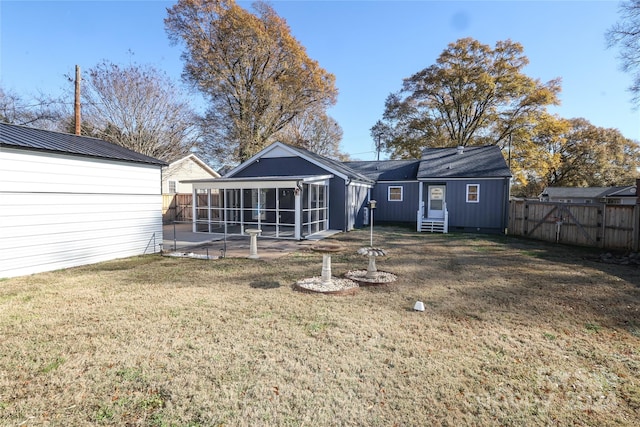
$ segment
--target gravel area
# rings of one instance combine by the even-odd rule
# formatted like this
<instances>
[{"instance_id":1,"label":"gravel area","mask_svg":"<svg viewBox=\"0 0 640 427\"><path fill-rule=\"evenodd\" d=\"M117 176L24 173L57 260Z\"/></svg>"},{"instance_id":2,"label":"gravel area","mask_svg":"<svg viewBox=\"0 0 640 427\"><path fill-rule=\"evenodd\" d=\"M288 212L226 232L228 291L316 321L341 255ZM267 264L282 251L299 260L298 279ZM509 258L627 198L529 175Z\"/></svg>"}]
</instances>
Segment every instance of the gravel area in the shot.
<instances>
[{"instance_id":1,"label":"gravel area","mask_svg":"<svg viewBox=\"0 0 640 427\"><path fill-rule=\"evenodd\" d=\"M305 290L322 293L340 292L357 289L360 286L355 282L349 279L333 277L331 282L328 284L323 284L320 275L315 277L302 279L296 282L297 286Z\"/></svg>"},{"instance_id":2,"label":"gravel area","mask_svg":"<svg viewBox=\"0 0 640 427\"><path fill-rule=\"evenodd\" d=\"M364 285L385 284L397 281L397 276L392 273L381 271L377 271L374 278L366 278L367 270L351 270L345 273L345 277L349 279L360 283Z\"/></svg>"}]
</instances>

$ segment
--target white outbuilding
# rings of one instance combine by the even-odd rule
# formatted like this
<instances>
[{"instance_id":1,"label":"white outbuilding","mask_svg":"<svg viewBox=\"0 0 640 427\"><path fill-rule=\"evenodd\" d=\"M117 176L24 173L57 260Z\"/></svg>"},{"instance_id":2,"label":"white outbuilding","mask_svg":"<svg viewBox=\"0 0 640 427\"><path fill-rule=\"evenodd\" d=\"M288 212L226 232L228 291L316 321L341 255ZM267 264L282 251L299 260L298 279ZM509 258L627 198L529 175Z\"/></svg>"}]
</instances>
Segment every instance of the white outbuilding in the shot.
<instances>
[{"instance_id":1,"label":"white outbuilding","mask_svg":"<svg viewBox=\"0 0 640 427\"><path fill-rule=\"evenodd\" d=\"M119 258L160 252L162 240L162 217L161 170L166 163L99 139L0 123L0 278L13 277L83 265Z\"/></svg>"}]
</instances>

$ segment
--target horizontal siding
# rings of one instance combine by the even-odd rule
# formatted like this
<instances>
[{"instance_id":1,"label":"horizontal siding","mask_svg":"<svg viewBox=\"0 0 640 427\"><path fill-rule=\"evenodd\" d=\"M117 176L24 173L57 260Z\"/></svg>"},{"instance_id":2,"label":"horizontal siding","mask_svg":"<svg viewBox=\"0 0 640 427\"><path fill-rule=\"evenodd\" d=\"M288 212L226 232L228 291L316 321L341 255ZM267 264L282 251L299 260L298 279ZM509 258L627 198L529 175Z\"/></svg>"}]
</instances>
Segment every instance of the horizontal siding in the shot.
<instances>
[{"instance_id":1,"label":"horizontal siding","mask_svg":"<svg viewBox=\"0 0 640 427\"><path fill-rule=\"evenodd\" d=\"M162 240L162 206L160 166L113 161L6 149L0 151L0 277L11 277L48 271L159 251Z\"/></svg>"},{"instance_id":2,"label":"horizontal siding","mask_svg":"<svg viewBox=\"0 0 640 427\"><path fill-rule=\"evenodd\" d=\"M55 194L4 194L0 193L0 239L3 243L0 249L0 277L10 277L64 268L129 256L157 252L162 241L162 204L161 195L132 196L128 195L115 195ZM19 203L24 203L21 215Z\"/></svg>"},{"instance_id":3,"label":"horizontal siding","mask_svg":"<svg viewBox=\"0 0 640 427\"><path fill-rule=\"evenodd\" d=\"M36 192L53 193L120 194L160 194L160 166L131 163L61 155L56 154L1 148L0 153L0 191L7 192L38 193Z\"/></svg>"}]
</instances>

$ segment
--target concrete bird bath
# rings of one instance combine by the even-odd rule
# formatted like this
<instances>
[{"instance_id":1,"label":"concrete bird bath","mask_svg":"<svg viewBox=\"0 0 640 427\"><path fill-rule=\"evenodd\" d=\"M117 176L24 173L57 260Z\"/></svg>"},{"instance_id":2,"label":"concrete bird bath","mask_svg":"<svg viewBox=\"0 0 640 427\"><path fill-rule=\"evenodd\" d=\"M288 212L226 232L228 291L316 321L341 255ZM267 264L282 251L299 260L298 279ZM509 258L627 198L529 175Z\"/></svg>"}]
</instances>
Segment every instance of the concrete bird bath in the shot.
<instances>
[{"instance_id":1,"label":"concrete bird bath","mask_svg":"<svg viewBox=\"0 0 640 427\"><path fill-rule=\"evenodd\" d=\"M338 244L328 243L311 246L311 251L322 253L323 257L322 265L321 276L299 280L296 284L299 290L313 292L335 294L346 294L355 293L358 288L358 284L351 280L338 278L332 276L331 256L335 253L341 252L344 248Z\"/></svg>"},{"instance_id":2,"label":"concrete bird bath","mask_svg":"<svg viewBox=\"0 0 640 427\"><path fill-rule=\"evenodd\" d=\"M367 285L384 284L393 282L398 278L394 274L377 270L376 263L376 257L386 256L386 251L380 248L367 247L363 247L356 252L360 255L364 255L368 257L368 265L367 270L355 270L347 272L344 276L357 282L361 285Z\"/></svg>"},{"instance_id":3,"label":"concrete bird bath","mask_svg":"<svg viewBox=\"0 0 640 427\"><path fill-rule=\"evenodd\" d=\"M253 259L258 259L259 257L257 250L257 236L261 234L263 230L259 229L246 229L245 232L250 235L250 253L248 257L248 258Z\"/></svg>"}]
</instances>

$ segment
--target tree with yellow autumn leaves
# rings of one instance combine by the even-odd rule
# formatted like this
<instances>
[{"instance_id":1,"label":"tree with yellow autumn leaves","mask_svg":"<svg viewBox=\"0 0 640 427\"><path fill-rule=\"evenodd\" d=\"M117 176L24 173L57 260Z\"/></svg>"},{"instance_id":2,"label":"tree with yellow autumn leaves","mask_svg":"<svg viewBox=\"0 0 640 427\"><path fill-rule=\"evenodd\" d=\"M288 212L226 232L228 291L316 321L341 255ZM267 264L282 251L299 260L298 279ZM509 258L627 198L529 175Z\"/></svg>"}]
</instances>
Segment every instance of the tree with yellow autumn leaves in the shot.
<instances>
[{"instance_id":1,"label":"tree with yellow autumn leaves","mask_svg":"<svg viewBox=\"0 0 640 427\"><path fill-rule=\"evenodd\" d=\"M640 162L640 149L636 142L623 137L618 130L598 128L584 119L563 119L549 113L547 107L559 104L560 78L544 83L526 76L522 71L528 62L521 44L509 40L497 42L494 48L466 37L448 45L434 64L405 79L401 90L388 96L382 121L375 124L370 131L383 136L383 146L392 158L419 158L424 148L481 145L497 145L501 147L514 175L514 195L535 196L546 186L604 186L630 184L635 179Z\"/></svg>"},{"instance_id":2,"label":"tree with yellow autumn leaves","mask_svg":"<svg viewBox=\"0 0 640 427\"><path fill-rule=\"evenodd\" d=\"M254 3L255 15L230 0L181 0L168 10L165 26L171 40L184 45L184 68L183 77L201 91L209 101L203 124L206 130L207 150L221 158L244 161L272 142L299 118L309 111L324 111L336 102L338 92L335 85L335 77L308 56L305 49L291 34L286 21L277 15L272 7L262 2Z\"/></svg>"}]
</instances>

